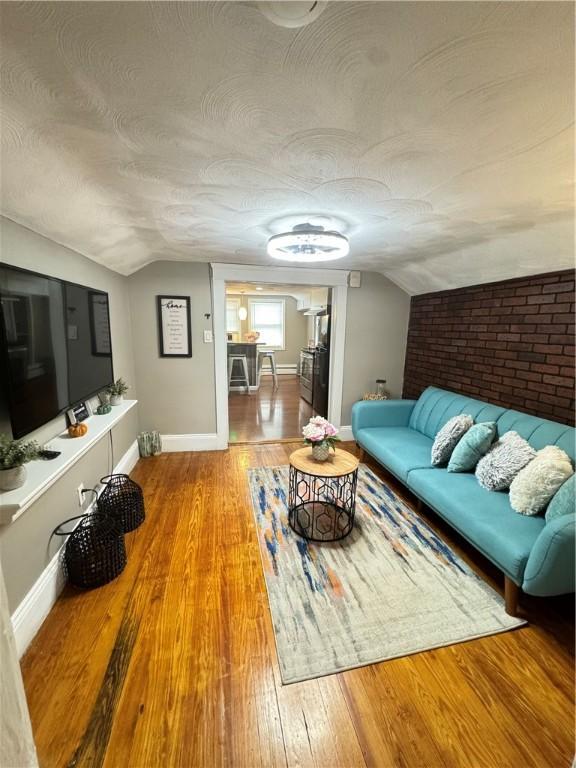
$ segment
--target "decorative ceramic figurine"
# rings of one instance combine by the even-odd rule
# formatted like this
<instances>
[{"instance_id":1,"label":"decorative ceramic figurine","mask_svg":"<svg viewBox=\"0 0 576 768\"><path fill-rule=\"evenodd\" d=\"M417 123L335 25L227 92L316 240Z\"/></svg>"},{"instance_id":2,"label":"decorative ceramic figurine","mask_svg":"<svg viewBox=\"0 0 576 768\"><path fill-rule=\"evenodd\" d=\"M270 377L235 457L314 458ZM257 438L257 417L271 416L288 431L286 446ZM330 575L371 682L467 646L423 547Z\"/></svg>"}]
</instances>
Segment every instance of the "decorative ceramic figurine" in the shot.
<instances>
[{"instance_id":1,"label":"decorative ceramic figurine","mask_svg":"<svg viewBox=\"0 0 576 768\"><path fill-rule=\"evenodd\" d=\"M71 438L75 438L84 436L88 431L88 425L82 422L78 422L74 424L71 424L68 428L68 433Z\"/></svg>"},{"instance_id":2,"label":"decorative ceramic figurine","mask_svg":"<svg viewBox=\"0 0 576 768\"><path fill-rule=\"evenodd\" d=\"M138 440L139 452L141 457L158 456L162 451L162 447L161 436L159 432L154 430L155 431L141 432L138 436Z\"/></svg>"}]
</instances>

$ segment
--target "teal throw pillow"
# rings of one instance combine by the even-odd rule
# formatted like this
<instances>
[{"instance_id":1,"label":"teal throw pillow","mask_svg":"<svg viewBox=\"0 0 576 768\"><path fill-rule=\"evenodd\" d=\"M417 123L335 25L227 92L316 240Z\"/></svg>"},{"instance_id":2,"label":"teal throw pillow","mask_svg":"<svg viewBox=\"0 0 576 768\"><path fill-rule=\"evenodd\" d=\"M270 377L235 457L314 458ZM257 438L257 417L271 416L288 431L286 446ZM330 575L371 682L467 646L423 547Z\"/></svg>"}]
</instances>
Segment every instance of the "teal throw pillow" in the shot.
<instances>
[{"instance_id":1,"label":"teal throw pillow","mask_svg":"<svg viewBox=\"0 0 576 768\"><path fill-rule=\"evenodd\" d=\"M473 425L464 435L457 444L452 453L447 468L448 472L461 472L472 471L476 465L489 449L496 435L496 422L486 422Z\"/></svg>"},{"instance_id":2,"label":"teal throw pillow","mask_svg":"<svg viewBox=\"0 0 576 768\"><path fill-rule=\"evenodd\" d=\"M572 474L570 478L564 482L553 497L548 506L545 516L546 522L550 522L554 519L563 515L576 512L576 475Z\"/></svg>"}]
</instances>

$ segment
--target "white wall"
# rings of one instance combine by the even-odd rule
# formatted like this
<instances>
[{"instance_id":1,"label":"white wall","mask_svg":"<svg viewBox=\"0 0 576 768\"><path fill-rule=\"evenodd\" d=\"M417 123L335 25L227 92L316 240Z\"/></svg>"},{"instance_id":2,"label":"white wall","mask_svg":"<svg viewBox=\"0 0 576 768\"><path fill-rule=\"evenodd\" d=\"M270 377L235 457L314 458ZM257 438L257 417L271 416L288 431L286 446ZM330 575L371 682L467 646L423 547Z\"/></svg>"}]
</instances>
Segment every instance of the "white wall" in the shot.
<instances>
[{"instance_id":1,"label":"white wall","mask_svg":"<svg viewBox=\"0 0 576 768\"><path fill-rule=\"evenodd\" d=\"M216 432L215 388L214 375L214 344L203 342L203 331L212 329L209 265L204 263L162 261L153 263L128 277L134 342L133 347L139 398L140 422L143 429L156 429L165 434L212 434ZM192 358L161 358L159 352L156 298L159 294L191 296Z\"/></svg>"},{"instance_id":2,"label":"white wall","mask_svg":"<svg viewBox=\"0 0 576 768\"><path fill-rule=\"evenodd\" d=\"M9 611L2 570L0 565L0 765L5 767L36 768L38 763L29 714Z\"/></svg>"},{"instance_id":3,"label":"white wall","mask_svg":"<svg viewBox=\"0 0 576 768\"><path fill-rule=\"evenodd\" d=\"M384 378L393 397L401 397L410 305L410 296L381 274L363 272L360 289L348 288L348 295L342 413L342 425L351 425L351 407L366 391L374 391L376 378Z\"/></svg>"}]
</instances>

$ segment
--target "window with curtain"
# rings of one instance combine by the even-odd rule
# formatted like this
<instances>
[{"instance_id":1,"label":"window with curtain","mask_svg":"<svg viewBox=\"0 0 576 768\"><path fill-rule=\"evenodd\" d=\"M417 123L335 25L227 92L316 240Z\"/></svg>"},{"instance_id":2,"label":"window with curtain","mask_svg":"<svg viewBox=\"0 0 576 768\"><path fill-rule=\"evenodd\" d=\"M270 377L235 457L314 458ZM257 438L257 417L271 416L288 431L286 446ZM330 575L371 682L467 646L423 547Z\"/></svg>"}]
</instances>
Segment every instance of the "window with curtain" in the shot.
<instances>
[{"instance_id":1,"label":"window with curtain","mask_svg":"<svg viewBox=\"0 0 576 768\"><path fill-rule=\"evenodd\" d=\"M226 298L226 329L227 333L235 334L234 339L239 338L241 331L241 326L238 311L240 307L240 299L230 299Z\"/></svg>"},{"instance_id":2,"label":"window with curtain","mask_svg":"<svg viewBox=\"0 0 576 768\"><path fill-rule=\"evenodd\" d=\"M270 349L284 349L285 345L284 300L274 300L268 301L250 300L249 304L250 312L250 330L260 332L258 343Z\"/></svg>"}]
</instances>

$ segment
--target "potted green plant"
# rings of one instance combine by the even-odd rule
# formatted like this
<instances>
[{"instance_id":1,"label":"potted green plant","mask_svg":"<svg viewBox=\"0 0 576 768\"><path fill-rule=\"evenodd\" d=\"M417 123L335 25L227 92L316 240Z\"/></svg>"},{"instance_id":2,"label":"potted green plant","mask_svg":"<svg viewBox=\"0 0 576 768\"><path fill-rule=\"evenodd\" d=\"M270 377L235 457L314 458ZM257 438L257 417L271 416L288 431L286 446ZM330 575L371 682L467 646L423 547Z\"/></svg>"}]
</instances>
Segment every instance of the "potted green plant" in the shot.
<instances>
[{"instance_id":1,"label":"potted green plant","mask_svg":"<svg viewBox=\"0 0 576 768\"><path fill-rule=\"evenodd\" d=\"M124 394L128 391L129 387L122 378L119 378L107 388L107 391L110 396L110 405L114 406L122 403Z\"/></svg>"},{"instance_id":2,"label":"potted green plant","mask_svg":"<svg viewBox=\"0 0 576 768\"><path fill-rule=\"evenodd\" d=\"M26 469L25 464L30 461L38 458L40 447L36 441L30 441L14 440L5 434L0 435L0 489L5 491L13 490L23 485L26 479Z\"/></svg>"}]
</instances>

